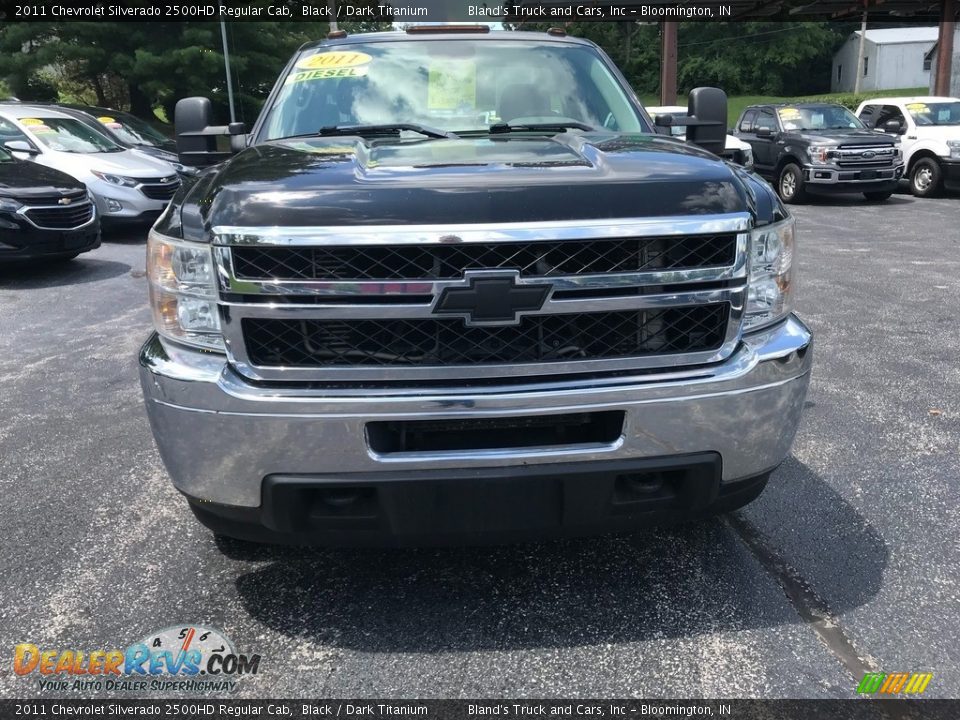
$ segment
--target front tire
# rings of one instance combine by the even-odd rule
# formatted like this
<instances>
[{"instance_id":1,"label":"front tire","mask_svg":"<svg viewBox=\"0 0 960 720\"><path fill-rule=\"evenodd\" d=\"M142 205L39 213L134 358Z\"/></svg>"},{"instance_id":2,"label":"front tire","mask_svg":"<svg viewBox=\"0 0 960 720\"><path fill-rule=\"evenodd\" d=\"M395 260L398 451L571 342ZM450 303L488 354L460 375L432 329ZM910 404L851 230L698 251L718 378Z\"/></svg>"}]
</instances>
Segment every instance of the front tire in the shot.
<instances>
[{"instance_id":1,"label":"front tire","mask_svg":"<svg viewBox=\"0 0 960 720\"><path fill-rule=\"evenodd\" d=\"M892 190L890 191L881 191L863 192L864 195L867 200L880 202L884 201L888 199L892 196L893 192Z\"/></svg>"},{"instance_id":2,"label":"front tire","mask_svg":"<svg viewBox=\"0 0 960 720\"><path fill-rule=\"evenodd\" d=\"M804 202L807 196L801 168L797 165L793 163L788 163L781 169L777 182L777 193L783 201L788 204L795 204Z\"/></svg>"},{"instance_id":3,"label":"front tire","mask_svg":"<svg viewBox=\"0 0 960 720\"><path fill-rule=\"evenodd\" d=\"M916 161L911 170L910 177L910 188L913 195L917 197L932 197L938 192L942 175L939 163L933 158L925 157Z\"/></svg>"}]
</instances>

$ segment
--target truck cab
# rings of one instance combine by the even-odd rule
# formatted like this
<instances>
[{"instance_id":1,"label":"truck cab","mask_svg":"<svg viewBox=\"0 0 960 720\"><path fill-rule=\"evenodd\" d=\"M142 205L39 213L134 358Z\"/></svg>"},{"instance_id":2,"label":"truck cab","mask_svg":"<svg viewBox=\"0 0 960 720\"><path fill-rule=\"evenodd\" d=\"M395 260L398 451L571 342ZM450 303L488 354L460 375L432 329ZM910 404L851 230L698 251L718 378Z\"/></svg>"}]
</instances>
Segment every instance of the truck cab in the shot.
<instances>
[{"instance_id":1,"label":"truck cab","mask_svg":"<svg viewBox=\"0 0 960 720\"><path fill-rule=\"evenodd\" d=\"M856 114L867 127L883 131L899 137L912 193L919 198L933 196L943 189L960 190L960 98L926 96L922 97L892 97L871 99L860 104Z\"/></svg>"},{"instance_id":2,"label":"truck cab","mask_svg":"<svg viewBox=\"0 0 960 720\"><path fill-rule=\"evenodd\" d=\"M793 312L795 220L763 179L717 157L724 144L727 98L716 88L697 88L689 94L686 142L659 133L618 69L597 46L562 33L490 32L488 27L432 27L350 37L341 32L302 47L285 67L253 128L212 125L209 100L187 97L175 109L181 162L209 167L185 184L149 235L148 270L155 329L140 352L141 381L152 429L170 476L200 521L218 533L258 541L338 545L470 543L618 531L727 511L754 499L790 449L807 389L812 358L810 332ZM215 145L223 133L234 140L231 154Z\"/></svg>"}]
</instances>

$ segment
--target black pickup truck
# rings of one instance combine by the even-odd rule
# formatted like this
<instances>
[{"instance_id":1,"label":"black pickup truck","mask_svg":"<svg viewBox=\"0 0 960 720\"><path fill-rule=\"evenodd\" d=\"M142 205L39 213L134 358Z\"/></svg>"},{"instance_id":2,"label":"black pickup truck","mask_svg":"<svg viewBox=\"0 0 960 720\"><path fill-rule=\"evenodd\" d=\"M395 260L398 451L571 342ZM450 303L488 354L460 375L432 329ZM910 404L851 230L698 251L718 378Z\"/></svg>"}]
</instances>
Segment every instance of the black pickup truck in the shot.
<instances>
[{"instance_id":1,"label":"black pickup truck","mask_svg":"<svg viewBox=\"0 0 960 720\"><path fill-rule=\"evenodd\" d=\"M400 32L347 36L341 31L300 49L282 73L253 129L211 125L208 99L183 98L174 113L182 163L211 166L185 184L149 234L148 269L156 330L140 351L141 379L153 432L170 475L200 520L218 533L256 540L340 544L461 542L620 530L728 510L757 497L771 471L787 456L800 417L812 362L811 334L793 313L795 221L767 184L754 174L714 155L724 149L727 98L715 87L690 93L687 142L660 134L615 65L593 44L562 33L489 32L489 28L423 26ZM235 142L233 156L218 155L215 135L227 132Z\"/></svg>"},{"instance_id":2,"label":"black pickup truck","mask_svg":"<svg viewBox=\"0 0 960 720\"><path fill-rule=\"evenodd\" d=\"M903 174L904 167L902 154L896 137L867 129L855 115L841 105L817 103L749 105L741 115L734 130L734 135L752 145L755 171L771 181L783 202L802 203L808 194L863 193L867 199L881 201L890 197Z\"/></svg>"}]
</instances>

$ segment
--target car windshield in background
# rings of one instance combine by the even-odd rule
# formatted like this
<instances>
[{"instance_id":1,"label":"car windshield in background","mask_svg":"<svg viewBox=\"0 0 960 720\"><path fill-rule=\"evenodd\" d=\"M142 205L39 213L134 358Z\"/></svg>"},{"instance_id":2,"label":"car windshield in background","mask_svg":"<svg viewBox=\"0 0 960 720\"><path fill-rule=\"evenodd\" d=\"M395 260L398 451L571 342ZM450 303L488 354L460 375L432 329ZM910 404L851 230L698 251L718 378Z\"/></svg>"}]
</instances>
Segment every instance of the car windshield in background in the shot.
<instances>
[{"instance_id":1,"label":"car windshield in background","mask_svg":"<svg viewBox=\"0 0 960 720\"><path fill-rule=\"evenodd\" d=\"M834 129L864 129L862 122L851 112L845 108L838 106L827 105L811 107L786 107L778 108L778 115L785 131L816 131Z\"/></svg>"},{"instance_id":2,"label":"car windshield in background","mask_svg":"<svg viewBox=\"0 0 960 720\"><path fill-rule=\"evenodd\" d=\"M960 101L950 101L946 102L936 102L926 103L920 102L907 104L906 108L918 126L937 126L960 125Z\"/></svg>"},{"instance_id":3,"label":"car windshield in background","mask_svg":"<svg viewBox=\"0 0 960 720\"><path fill-rule=\"evenodd\" d=\"M99 132L89 127L77 119L46 117L44 118L24 118L19 121L32 132L40 143L56 151L75 153L99 153L120 151L124 149Z\"/></svg>"},{"instance_id":4,"label":"car windshield in background","mask_svg":"<svg viewBox=\"0 0 960 720\"><path fill-rule=\"evenodd\" d=\"M497 123L524 124L576 122L616 131L650 131L613 75L593 48L566 44L502 41L434 40L357 44L306 51L298 57L272 107L265 126L265 138L271 139L315 133L324 127L413 123L458 133L486 132Z\"/></svg>"},{"instance_id":5,"label":"car windshield in background","mask_svg":"<svg viewBox=\"0 0 960 720\"><path fill-rule=\"evenodd\" d=\"M131 115L123 114L98 116L97 120L103 124L126 142L133 144L159 146L169 142L168 138L145 121Z\"/></svg>"}]
</instances>

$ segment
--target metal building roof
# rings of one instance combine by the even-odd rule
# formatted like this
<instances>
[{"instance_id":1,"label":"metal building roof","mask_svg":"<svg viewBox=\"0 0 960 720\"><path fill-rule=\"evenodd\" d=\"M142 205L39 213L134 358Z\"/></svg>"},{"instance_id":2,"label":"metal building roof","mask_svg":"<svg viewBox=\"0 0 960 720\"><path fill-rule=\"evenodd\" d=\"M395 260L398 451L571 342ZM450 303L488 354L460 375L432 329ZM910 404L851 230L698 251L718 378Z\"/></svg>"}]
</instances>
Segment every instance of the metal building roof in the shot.
<instances>
[{"instance_id":1,"label":"metal building roof","mask_svg":"<svg viewBox=\"0 0 960 720\"><path fill-rule=\"evenodd\" d=\"M891 28L887 29L867 29L866 34L866 40L878 45L914 43L935 43L938 38L938 26L921 26L917 27ZM860 37L861 31L857 30L853 33L856 37Z\"/></svg>"}]
</instances>

